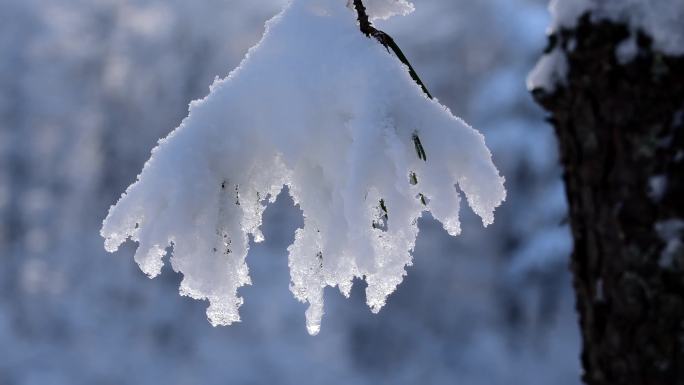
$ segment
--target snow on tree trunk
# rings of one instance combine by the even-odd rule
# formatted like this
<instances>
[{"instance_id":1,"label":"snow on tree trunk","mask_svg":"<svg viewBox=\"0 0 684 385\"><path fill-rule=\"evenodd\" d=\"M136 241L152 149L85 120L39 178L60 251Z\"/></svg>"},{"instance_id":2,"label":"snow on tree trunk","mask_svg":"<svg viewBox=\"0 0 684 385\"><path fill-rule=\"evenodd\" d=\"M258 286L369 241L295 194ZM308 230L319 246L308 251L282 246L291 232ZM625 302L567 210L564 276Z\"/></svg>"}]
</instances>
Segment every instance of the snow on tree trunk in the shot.
<instances>
[{"instance_id":1,"label":"snow on tree trunk","mask_svg":"<svg viewBox=\"0 0 684 385\"><path fill-rule=\"evenodd\" d=\"M552 1L556 21L545 59L541 60L530 78L533 93L540 104L549 111L559 139L575 247L571 263L583 342L582 362L584 369L583 381L592 385L663 384L684 384L684 220L684 26L684 1Z\"/></svg>"},{"instance_id":2,"label":"snow on tree trunk","mask_svg":"<svg viewBox=\"0 0 684 385\"><path fill-rule=\"evenodd\" d=\"M139 243L134 259L150 278L160 274L167 246L173 246L172 268L183 275L180 294L209 301L207 315L212 325L226 325L240 320L238 310L243 301L236 290L250 282L246 260L250 235L256 243L264 239L259 230L264 209L286 185L304 215L304 227L297 230L294 243L288 248L292 292L298 300L310 303L306 315L308 332L317 334L323 312L323 289L334 285L348 297L355 277L365 278L367 303L377 313L405 275L418 232L417 219L427 210L453 235L459 234L459 187L485 226L493 222L493 211L505 198L503 180L493 164L482 135L451 114L447 108L426 97L402 64L381 45L360 33L354 14L342 0L294 0L284 11L268 22L266 32L259 44L250 50L241 64L224 79L215 81L205 99L191 102L188 118L156 147L137 180L110 210L101 230L108 251L115 251L128 237Z\"/></svg>"}]
</instances>

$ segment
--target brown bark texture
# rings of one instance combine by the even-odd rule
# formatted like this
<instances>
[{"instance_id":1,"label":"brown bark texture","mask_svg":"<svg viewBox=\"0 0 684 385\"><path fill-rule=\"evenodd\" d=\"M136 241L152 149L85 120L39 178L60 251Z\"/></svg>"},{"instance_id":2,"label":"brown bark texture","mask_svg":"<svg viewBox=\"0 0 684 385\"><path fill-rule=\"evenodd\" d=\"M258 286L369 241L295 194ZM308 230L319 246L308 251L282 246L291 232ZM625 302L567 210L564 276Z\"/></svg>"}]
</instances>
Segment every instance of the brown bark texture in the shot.
<instances>
[{"instance_id":1,"label":"brown bark texture","mask_svg":"<svg viewBox=\"0 0 684 385\"><path fill-rule=\"evenodd\" d=\"M571 266L583 346L582 350L583 382L592 385L617 385L630 384L661 385L684 384L684 246L682 222L684 218L684 57L668 56L654 49L650 38L644 33L637 33L637 55L624 64L616 58L616 47L631 35L627 26L618 23L593 21L585 14L574 29L560 29L550 37L548 51L559 47L567 55L567 79L552 92L533 90L534 99L549 113L549 119L557 134L564 173L574 245Z\"/></svg>"}]
</instances>

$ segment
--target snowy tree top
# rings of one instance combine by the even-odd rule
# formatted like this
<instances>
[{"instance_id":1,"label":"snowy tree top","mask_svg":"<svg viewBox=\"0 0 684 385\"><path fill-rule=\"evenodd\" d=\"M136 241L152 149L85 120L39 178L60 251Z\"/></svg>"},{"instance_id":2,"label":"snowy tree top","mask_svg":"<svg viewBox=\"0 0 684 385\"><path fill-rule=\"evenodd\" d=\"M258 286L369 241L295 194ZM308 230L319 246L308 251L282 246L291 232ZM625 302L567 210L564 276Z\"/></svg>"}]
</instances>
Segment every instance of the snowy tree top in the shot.
<instances>
[{"instance_id":1,"label":"snowy tree top","mask_svg":"<svg viewBox=\"0 0 684 385\"><path fill-rule=\"evenodd\" d=\"M631 35L616 48L616 55L620 63L629 61L636 52L636 31L642 31L653 39L654 47L664 53L672 55L684 55L684 1L640 0L550 0L549 9L552 19L548 33L553 33L561 28L571 28L575 27L580 17L589 11L593 21L607 20L624 23L631 29ZM543 55L530 74L527 80L528 89L543 89L551 93L557 84L563 84L567 74L568 66L565 54L559 46L550 52Z\"/></svg>"},{"instance_id":2,"label":"snowy tree top","mask_svg":"<svg viewBox=\"0 0 684 385\"><path fill-rule=\"evenodd\" d=\"M579 17L586 12L590 11L594 20L605 19L625 23L635 31L642 30L653 38L655 47L665 53L673 55L684 55L684 1L678 0L674 1L652 0L551 0L549 8L552 16L551 32L561 27L572 28L576 23Z\"/></svg>"},{"instance_id":3,"label":"snowy tree top","mask_svg":"<svg viewBox=\"0 0 684 385\"><path fill-rule=\"evenodd\" d=\"M413 4L405 0L366 0L362 3L365 5L368 14L371 19L386 19L392 16L399 15L406 15L413 12L414 8ZM347 4L348 7L352 7L353 0L348 0Z\"/></svg>"}]
</instances>

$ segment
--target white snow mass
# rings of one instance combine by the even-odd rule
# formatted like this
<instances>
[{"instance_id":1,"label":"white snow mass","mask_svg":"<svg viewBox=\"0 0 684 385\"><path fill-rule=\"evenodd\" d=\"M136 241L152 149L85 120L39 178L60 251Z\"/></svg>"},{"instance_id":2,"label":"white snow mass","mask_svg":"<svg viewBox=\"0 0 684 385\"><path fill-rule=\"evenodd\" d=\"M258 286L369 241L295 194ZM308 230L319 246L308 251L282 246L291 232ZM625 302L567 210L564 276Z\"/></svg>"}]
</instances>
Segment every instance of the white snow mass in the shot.
<instances>
[{"instance_id":1,"label":"white snow mass","mask_svg":"<svg viewBox=\"0 0 684 385\"><path fill-rule=\"evenodd\" d=\"M114 252L128 237L139 244L134 259L150 278L160 273L166 248L173 245L172 268L183 275L180 294L209 301L207 314L212 325L227 325L240 320L238 310L243 301L236 290L250 282L246 260L250 234L256 243L264 239L259 230L263 211L285 185L304 216L304 227L297 230L294 243L288 248L292 294L309 305L306 315L308 333L317 334L323 314L323 291L326 286L337 286L344 296L349 296L354 276L367 280L367 304L377 313L405 275L418 232L417 219L428 210L452 236L460 232L459 213L460 189L485 226L493 222L493 211L505 198L504 181L494 166L482 136L437 102L426 97L402 64L375 40L364 36L358 29L355 13L340 0L293 0L284 11L268 22L265 35L228 77L214 82L207 97L191 103L188 117L154 149L137 181L129 187L106 217L101 231L107 251ZM376 1L378 7L395 4L384 11L404 9L406 1Z\"/></svg>"},{"instance_id":2,"label":"white snow mass","mask_svg":"<svg viewBox=\"0 0 684 385\"><path fill-rule=\"evenodd\" d=\"M527 90L542 89L549 93L554 91L557 84L564 85L568 70L568 66L567 59L564 52L558 46L550 52L543 55L529 74L527 78Z\"/></svg>"}]
</instances>

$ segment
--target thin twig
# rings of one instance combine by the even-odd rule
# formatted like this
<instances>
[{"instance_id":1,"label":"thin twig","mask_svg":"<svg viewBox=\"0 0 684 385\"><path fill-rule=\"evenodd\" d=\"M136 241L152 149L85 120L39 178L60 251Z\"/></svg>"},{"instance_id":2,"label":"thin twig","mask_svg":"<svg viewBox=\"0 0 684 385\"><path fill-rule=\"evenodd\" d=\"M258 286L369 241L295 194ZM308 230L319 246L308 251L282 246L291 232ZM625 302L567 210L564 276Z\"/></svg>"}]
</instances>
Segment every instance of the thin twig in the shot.
<instances>
[{"instance_id":1,"label":"thin twig","mask_svg":"<svg viewBox=\"0 0 684 385\"><path fill-rule=\"evenodd\" d=\"M354 0L354 6L357 12L359 24L361 32L365 34L369 38L375 30L370 23L367 13L366 14L366 9L362 1L363 0Z\"/></svg>"},{"instance_id":2,"label":"thin twig","mask_svg":"<svg viewBox=\"0 0 684 385\"><path fill-rule=\"evenodd\" d=\"M425 85L420 78L415 70L399 47L391 37L386 33L373 27L366 12L366 8L363 4L362 0L354 0L353 3L357 13L357 18L359 22L359 26L362 33L368 37L373 37L389 51L390 49L401 62L408 67L409 74L412 78L421 88L426 95L431 99L433 98Z\"/></svg>"}]
</instances>

